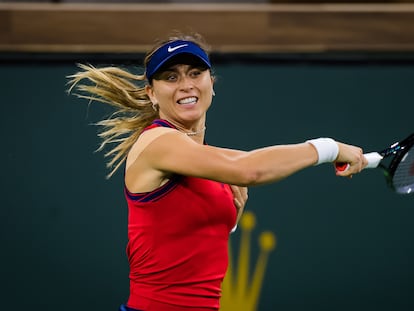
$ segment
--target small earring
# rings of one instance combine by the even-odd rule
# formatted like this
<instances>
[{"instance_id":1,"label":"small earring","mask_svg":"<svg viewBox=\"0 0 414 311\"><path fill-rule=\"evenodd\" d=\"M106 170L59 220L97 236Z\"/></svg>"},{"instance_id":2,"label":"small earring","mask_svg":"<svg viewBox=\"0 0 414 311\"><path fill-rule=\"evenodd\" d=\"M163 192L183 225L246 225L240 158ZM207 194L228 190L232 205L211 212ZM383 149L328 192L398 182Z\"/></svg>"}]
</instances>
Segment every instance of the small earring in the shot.
<instances>
[{"instance_id":1,"label":"small earring","mask_svg":"<svg viewBox=\"0 0 414 311\"><path fill-rule=\"evenodd\" d=\"M154 111L158 112L158 104L156 103L152 103L152 107Z\"/></svg>"},{"instance_id":2,"label":"small earring","mask_svg":"<svg viewBox=\"0 0 414 311\"><path fill-rule=\"evenodd\" d=\"M216 95L214 89L212 91L212 95L215 96Z\"/></svg>"}]
</instances>

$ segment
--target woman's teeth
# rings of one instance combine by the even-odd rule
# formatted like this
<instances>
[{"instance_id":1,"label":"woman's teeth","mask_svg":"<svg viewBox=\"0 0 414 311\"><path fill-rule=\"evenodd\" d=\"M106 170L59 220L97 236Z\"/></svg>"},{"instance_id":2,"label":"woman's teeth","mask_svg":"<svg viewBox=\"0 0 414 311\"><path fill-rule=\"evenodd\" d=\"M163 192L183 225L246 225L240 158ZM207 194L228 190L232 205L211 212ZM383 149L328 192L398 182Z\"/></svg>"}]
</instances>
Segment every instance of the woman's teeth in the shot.
<instances>
[{"instance_id":1,"label":"woman's teeth","mask_svg":"<svg viewBox=\"0 0 414 311\"><path fill-rule=\"evenodd\" d=\"M190 98L185 98L178 101L179 104L195 104L197 102L197 98L195 97L188 97Z\"/></svg>"}]
</instances>

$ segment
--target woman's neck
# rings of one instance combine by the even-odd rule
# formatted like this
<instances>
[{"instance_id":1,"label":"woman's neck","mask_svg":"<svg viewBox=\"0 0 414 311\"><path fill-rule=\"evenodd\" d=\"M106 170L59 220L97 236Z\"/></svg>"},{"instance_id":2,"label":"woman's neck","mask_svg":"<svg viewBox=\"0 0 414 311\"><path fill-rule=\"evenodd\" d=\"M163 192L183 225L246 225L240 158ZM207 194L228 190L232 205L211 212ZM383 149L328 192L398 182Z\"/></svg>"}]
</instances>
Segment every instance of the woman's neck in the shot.
<instances>
[{"instance_id":1,"label":"woman's neck","mask_svg":"<svg viewBox=\"0 0 414 311\"><path fill-rule=\"evenodd\" d=\"M190 137L194 138L197 137L204 137L204 132L205 134L206 127L204 122L198 122L197 124L190 127L186 127L177 122L171 120L165 117L160 117L167 121L175 127L176 129Z\"/></svg>"}]
</instances>

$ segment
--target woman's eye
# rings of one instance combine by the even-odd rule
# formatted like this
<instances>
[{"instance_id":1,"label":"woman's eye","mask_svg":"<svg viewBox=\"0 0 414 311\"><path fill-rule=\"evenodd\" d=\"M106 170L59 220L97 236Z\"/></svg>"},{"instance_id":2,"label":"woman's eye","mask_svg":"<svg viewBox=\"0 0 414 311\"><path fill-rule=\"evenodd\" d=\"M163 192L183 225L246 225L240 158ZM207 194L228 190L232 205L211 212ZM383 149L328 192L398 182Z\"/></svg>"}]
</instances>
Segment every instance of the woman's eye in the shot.
<instances>
[{"instance_id":1,"label":"woman's eye","mask_svg":"<svg viewBox=\"0 0 414 311\"><path fill-rule=\"evenodd\" d=\"M200 75L201 73L201 71L197 69L198 70L195 70L191 71L190 75L194 77L196 77Z\"/></svg>"},{"instance_id":2,"label":"woman's eye","mask_svg":"<svg viewBox=\"0 0 414 311\"><path fill-rule=\"evenodd\" d=\"M170 81L175 81L177 79L177 75L175 74L169 74L165 76L165 80Z\"/></svg>"}]
</instances>

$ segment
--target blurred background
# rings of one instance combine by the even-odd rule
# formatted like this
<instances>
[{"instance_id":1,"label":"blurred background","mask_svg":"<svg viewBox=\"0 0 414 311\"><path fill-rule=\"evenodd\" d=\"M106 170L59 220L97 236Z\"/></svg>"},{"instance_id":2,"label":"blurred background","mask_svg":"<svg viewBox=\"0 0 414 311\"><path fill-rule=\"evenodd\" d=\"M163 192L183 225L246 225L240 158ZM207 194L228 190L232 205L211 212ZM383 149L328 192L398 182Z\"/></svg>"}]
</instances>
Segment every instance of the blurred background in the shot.
<instances>
[{"instance_id":1,"label":"blurred background","mask_svg":"<svg viewBox=\"0 0 414 311\"><path fill-rule=\"evenodd\" d=\"M127 215L121 171L107 181L104 154L94 152L98 146L97 128L91 125L112 112L106 107L87 103L67 94L67 76L77 72L76 63L90 63L97 66L118 65L140 74L144 53L156 39L165 37L174 29L199 31L212 46L212 59L217 80L213 105L208 115L207 138L208 144L248 150L272 144L297 143L313 137L327 136L364 147L365 151L377 150L414 132L414 1L229 1L0 1L0 88L2 148L0 160L3 165L0 211L1 253L1 309L60 310L115 310L128 296L128 268L125 250L127 239ZM389 189L380 170L367 170L350 180L338 179L330 165L309 168L276 184L251 188L247 208L256 216L256 225L251 233L251 266L247 267L252 278L260 248L258 238L263 231L270 231L276 238L276 248L270 253L256 306L242 311L351 310L413 310L414 280L414 196L397 195ZM240 248L241 227L231 238L235 259ZM233 311L232 305L226 302L222 310Z\"/></svg>"}]
</instances>

